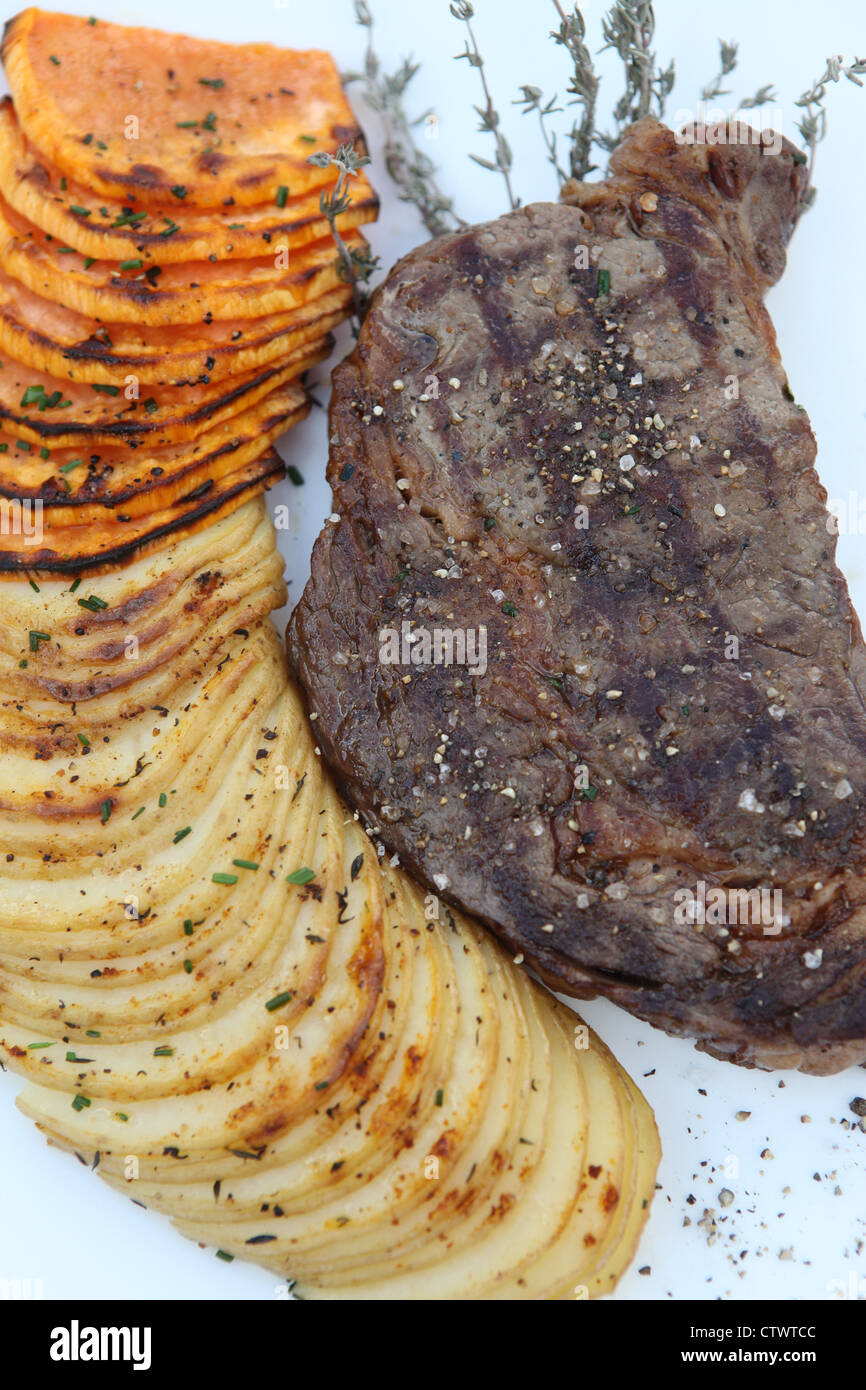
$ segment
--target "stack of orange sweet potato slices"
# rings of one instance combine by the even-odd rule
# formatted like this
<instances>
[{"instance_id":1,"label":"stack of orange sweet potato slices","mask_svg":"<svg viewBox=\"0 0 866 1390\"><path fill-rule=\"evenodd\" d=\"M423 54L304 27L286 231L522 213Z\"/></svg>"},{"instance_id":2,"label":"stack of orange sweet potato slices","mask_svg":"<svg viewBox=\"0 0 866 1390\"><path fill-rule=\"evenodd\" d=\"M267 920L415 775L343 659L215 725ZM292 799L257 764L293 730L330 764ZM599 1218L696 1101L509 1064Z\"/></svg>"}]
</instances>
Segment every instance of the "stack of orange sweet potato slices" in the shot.
<instances>
[{"instance_id":1,"label":"stack of orange sweet potato slices","mask_svg":"<svg viewBox=\"0 0 866 1390\"><path fill-rule=\"evenodd\" d=\"M31 569L63 573L115 563L149 544L213 519L278 478L283 468L272 441L306 414L310 405L299 378L333 346L330 331L350 313L351 293L319 198L334 172L308 162L310 154L362 139L330 56L319 52L291 52L265 45L230 46L29 9L8 23L1 52L12 95L0 101L0 499L6 499L0 530L0 570ZM377 199L362 173L337 224L351 253L365 247L358 226L376 217Z\"/></svg>"}]
</instances>

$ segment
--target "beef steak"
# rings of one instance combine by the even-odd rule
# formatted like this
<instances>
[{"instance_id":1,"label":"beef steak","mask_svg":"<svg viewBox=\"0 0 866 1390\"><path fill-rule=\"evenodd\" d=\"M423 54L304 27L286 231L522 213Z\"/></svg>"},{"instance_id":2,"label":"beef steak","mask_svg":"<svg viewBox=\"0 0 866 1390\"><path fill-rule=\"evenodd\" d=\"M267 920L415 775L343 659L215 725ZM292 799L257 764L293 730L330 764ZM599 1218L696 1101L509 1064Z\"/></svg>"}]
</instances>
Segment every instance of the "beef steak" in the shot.
<instances>
[{"instance_id":1,"label":"beef steak","mask_svg":"<svg viewBox=\"0 0 866 1390\"><path fill-rule=\"evenodd\" d=\"M477 915L557 988L581 997L603 994L651 1022L736 1062L828 1072L866 1057L866 731L863 639L835 558L808 418L790 394L762 296L780 274L806 186L802 157L790 146L684 144L652 119L631 127L603 183L573 185L567 205L536 205L424 245L400 262L375 297L356 350L334 373L329 475L339 516L316 541L311 579L290 624L290 646L327 757L386 845L441 895Z\"/></svg>"}]
</instances>

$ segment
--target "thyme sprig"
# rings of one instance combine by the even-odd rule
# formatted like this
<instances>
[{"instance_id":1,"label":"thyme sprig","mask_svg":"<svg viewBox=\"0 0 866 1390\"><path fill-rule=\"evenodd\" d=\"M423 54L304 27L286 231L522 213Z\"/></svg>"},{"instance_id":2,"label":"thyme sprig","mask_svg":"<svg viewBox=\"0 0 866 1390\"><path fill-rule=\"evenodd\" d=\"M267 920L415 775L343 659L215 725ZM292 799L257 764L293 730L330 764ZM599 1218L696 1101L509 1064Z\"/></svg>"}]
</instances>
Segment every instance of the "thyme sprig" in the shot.
<instances>
[{"instance_id":1,"label":"thyme sprig","mask_svg":"<svg viewBox=\"0 0 866 1390\"><path fill-rule=\"evenodd\" d=\"M323 189L319 202L320 209L327 220L340 257L342 278L351 285L353 297L353 319L356 336L364 316L368 295L365 288L378 264L378 258L373 257L367 245L359 249L348 247L337 226L337 218L352 205L348 182L364 166L370 163L369 157L356 151L353 143L340 145L335 154L321 150L309 156L307 162L321 168L332 166L337 170L337 178L331 193Z\"/></svg>"},{"instance_id":2,"label":"thyme sprig","mask_svg":"<svg viewBox=\"0 0 866 1390\"><path fill-rule=\"evenodd\" d=\"M738 45L734 42L727 43L723 40L719 40L720 58L720 71L701 91L701 99L706 102L721 96L730 94L730 89L722 85L724 81L736 68L738 59Z\"/></svg>"},{"instance_id":3,"label":"thyme sprig","mask_svg":"<svg viewBox=\"0 0 866 1390\"><path fill-rule=\"evenodd\" d=\"M523 107L523 114L537 112L543 141L548 153L548 160L554 168L561 183L565 182L568 176L559 163L557 152L557 134L548 128L545 119L554 113L561 112L563 108L556 105L557 99L556 94L545 103L543 90L533 85L523 84L520 89L523 95L511 104Z\"/></svg>"},{"instance_id":4,"label":"thyme sprig","mask_svg":"<svg viewBox=\"0 0 866 1390\"><path fill-rule=\"evenodd\" d=\"M473 154L469 158L482 167L502 174L511 208L516 208L519 204L513 192L510 176L513 162L511 149L502 131L499 113L495 107L487 80L485 67L471 23L475 11L469 0L453 0L449 7L452 15L466 26L467 34L464 51L456 57L465 60L478 71L485 102L484 106L473 106L480 120L479 130L491 134L494 140L495 159L491 161Z\"/></svg>"},{"instance_id":5,"label":"thyme sprig","mask_svg":"<svg viewBox=\"0 0 866 1390\"><path fill-rule=\"evenodd\" d=\"M649 0L617 0L602 21L602 30L605 41L603 49L613 48L622 60L625 72L625 89L614 108L615 129L613 133L597 135L596 142L609 152L615 148L628 125L654 112L660 119L664 116L666 100L675 82L675 68L673 60L666 70L659 67L652 46L655 29L654 9Z\"/></svg>"},{"instance_id":6,"label":"thyme sprig","mask_svg":"<svg viewBox=\"0 0 866 1390\"><path fill-rule=\"evenodd\" d=\"M344 73L344 82L362 82L365 101L380 118L384 134L384 160L389 175L399 190L399 200L414 204L431 236L438 236L468 224L454 211L453 200L445 195L437 181L437 166L415 141L413 130L433 116L433 112L427 111L410 121L404 102L405 94L420 65L410 57L404 58L399 68L390 74L383 70L373 46L374 19L366 0L355 0L355 21L368 32L363 72Z\"/></svg>"},{"instance_id":7,"label":"thyme sprig","mask_svg":"<svg viewBox=\"0 0 866 1390\"><path fill-rule=\"evenodd\" d=\"M592 57L585 43L586 25L577 3L571 14L566 14L559 0L552 0L560 19L559 28L550 33L556 44L565 48L572 60L573 70L566 90L573 100L568 104L582 107L580 118L573 123L570 133L570 173L572 178L581 180L596 167L591 161L595 132L596 107L600 82L595 72Z\"/></svg>"},{"instance_id":8,"label":"thyme sprig","mask_svg":"<svg viewBox=\"0 0 866 1390\"><path fill-rule=\"evenodd\" d=\"M843 76L859 87L865 86L860 79L866 72L866 60L856 59L846 66L841 55L828 57L823 75L794 103L805 112L797 125L806 149L808 160L807 176L808 198L810 203L815 194L811 184L817 146L826 136L827 124L826 111L824 103L829 83L838 83Z\"/></svg>"}]
</instances>

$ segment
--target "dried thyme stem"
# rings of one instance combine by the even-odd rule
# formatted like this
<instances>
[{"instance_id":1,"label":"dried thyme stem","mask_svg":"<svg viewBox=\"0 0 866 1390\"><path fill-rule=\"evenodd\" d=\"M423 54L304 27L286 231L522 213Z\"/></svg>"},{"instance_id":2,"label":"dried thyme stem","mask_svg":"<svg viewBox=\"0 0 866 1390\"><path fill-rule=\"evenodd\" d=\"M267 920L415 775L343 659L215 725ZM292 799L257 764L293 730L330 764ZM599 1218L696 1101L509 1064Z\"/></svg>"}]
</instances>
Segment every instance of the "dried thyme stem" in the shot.
<instances>
[{"instance_id":1,"label":"dried thyme stem","mask_svg":"<svg viewBox=\"0 0 866 1390\"><path fill-rule=\"evenodd\" d=\"M343 277L352 287L354 328L357 335L365 313L367 296L363 288L376 267L377 259L371 258L368 251L354 254L346 244L337 226L337 219L352 204L347 182L365 165L370 163L370 157L356 153L353 143L338 147L336 154L320 151L309 156L307 162L322 168L333 166L339 171L332 193L322 191L319 202L320 209L326 218L341 261Z\"/></svg>"},{"instance_id":2,"label":"dried thyme stem","mask_svg":"<svg viewBox=\"0 0 866 1390\"><path fill-rule=\"evenodd\" d=\"M572 15L566 14L559 0L552 0L560 18L560 27L551 34L556 43L566 48L572 60L574 70L567 89L572 98L571 104L582 106L581 120L573 124L570 134L571 145L569 160L571 177L581 180L595 167L591 162L591 154L595 136L595 118L599 84L590 53L584 41L586 28L582 14L576 3Z\"/></svg>"},{"instance_id":3,"label":"dried thyme stem","mask_svg":"<svg viewBox=\"0 0 866 1390\"><path fill-rule=\"evenodd\" d=\"M499 113L493 105L492 96L488 85L484 63L479 50L471 22L474 15L473 5L468 0L454 0L450 5L450 13L465 25L469 36L463 53L457 55L458 59L465 59L478 70L486 106L473 108L480 117L480 131L491 133L494 137L496 153L495 163L475 155L469 156L482 167L501 173L504 179L511 209L519 206L511 185L510 172L512 165L512 154L507 141L501 130Z\"/></svg>"},{"instance_id":4,"label":"dried thyme stem","mask_svg":"<svg viewBox=\"0 0 866 1390\"><path fill-rule=\"evenodd\" d=\"M437 182L435 164L416 144L411 128L432 113L425 113L414 122L410 122L403 101L404 95L419 66L409 58L404 59L399 70L390 74L383 72L373 46L373 15L366 0L355 0L356 22L368 31L364 72L345 74L344 81L363 81L365 99L381 120L385 136L384 159L389 175L399 189L400 200L414 204L431 236L437 236L468 225L454 210L453 201L443 193Z\"/></svg>"}]
</instances>

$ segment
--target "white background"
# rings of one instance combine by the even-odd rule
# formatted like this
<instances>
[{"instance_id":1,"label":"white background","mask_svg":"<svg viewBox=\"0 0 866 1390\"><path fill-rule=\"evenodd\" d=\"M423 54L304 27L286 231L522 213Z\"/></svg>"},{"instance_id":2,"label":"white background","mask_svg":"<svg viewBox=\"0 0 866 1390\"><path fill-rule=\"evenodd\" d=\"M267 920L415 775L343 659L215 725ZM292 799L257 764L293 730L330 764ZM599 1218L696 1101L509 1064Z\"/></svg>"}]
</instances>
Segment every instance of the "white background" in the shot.
<instances>
[{"instance_id":1,"label":"white background","mask_svg":"<svg viewBox=\"0 0 866 1390\"><path fill-rule=\"evenodd\" d=\"M860 1068L830 1079L752 1073L701 1057L689 1043L667 1038L601 1001L582 1011L643 1086L656 1111L664 1148L659 1192L637 1257L616 1298L824 1299L840 1289L866 1297L866 1228L866 1134L841 1126L852 1097L866 1093L866 1075ZM50 1149L12 1106L18 1082L0 1075L0 1297L4 1280L40 1280L45 1297L273 1299L274 1277L252 1267L225 1264L171 1232L164 1221L113 1194L74 1161ZM818 202L795 234L786 275L769 299L792 389L809 411L819 444L819 471L831 498L859 489L864 463L863 355L866 284L864 266L866 93L845 82L830 93L830 132L818 155ZM730 0L713 8L688 0L657 0L657 51L664 62L675 56L678 78L668 111L694 107L700 88L717 69L717 38L739 39L741 62L725 104L775 82L786 135L794 136L795 97L821 73L827 54L866 55L862 0ZM488 137L476 132L477 73L452 58L462 47L462 27L450 17L446 0L371 0L377 20L377 47L388 68L410 51L423 63L410 95L414 112L436 109L439 137L422 144L442 167L442 183L466 218L483 220L506 210L501 179L468 162L468 151L489 155ZM556 16L548 0L476 0L476 29L515 158L515 189L525 202L556 196L554 176L546 162L534 119L510 105L523 82L562 92L567 78L565 54L545 37ZM364 42L349 0L154 0L135 5L106 0L95 12L105 19L152 25L212 38L332 49L342 70L360 67ZM306 579L311 544L330 505L324 478L326 439L324 412L318 410L284 442L283 453L307 479L302 490L283 483L270 497L292 505L293 529L280 537L295 598ZM413 210L396 200L377 156L372 175L382 198L382 220L368 235L385 269L426 235ZM861 612L866 608L865 537L842 536L838 554ZM617 59L604 54L602 120L621 89ZM591 48L600 47L601 0L586 0ZM713 1245L698 1223L707 1207L723 1218ZM377 121L357 103L375 156L382 149ZM327 371L320 367L318 397L327 400ZM717 1194L726 1186L735 1197L722 1209ZM90 4L65 6L91 14Z\"/></svg>"}]
</instances>

